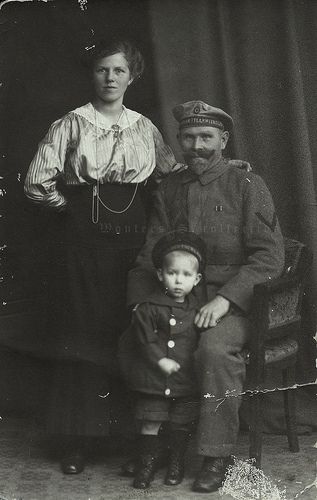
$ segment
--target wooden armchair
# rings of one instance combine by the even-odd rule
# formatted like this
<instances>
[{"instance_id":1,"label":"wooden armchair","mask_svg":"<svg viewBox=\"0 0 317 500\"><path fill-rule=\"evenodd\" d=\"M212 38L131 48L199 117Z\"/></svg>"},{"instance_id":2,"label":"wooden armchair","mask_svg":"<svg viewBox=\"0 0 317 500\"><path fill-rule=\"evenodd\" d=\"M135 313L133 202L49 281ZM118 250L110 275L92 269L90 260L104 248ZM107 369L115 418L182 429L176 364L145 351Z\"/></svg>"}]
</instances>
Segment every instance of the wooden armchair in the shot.
<instances>
[{"instance_id":1,"label":"wooden armchair","mask_svg":"<svg viewBox=\"0 0 317 500\"><path fill-rule=\"evenodd\" d=\"M295 401L295 389L291 387L295 385L295 365L298 348L297 337L300 330L302 297L304 289L305 279L313 258L305 245L295 240L285 239L285 264L283 273L280 278L255 286L252 313L253 332L250 340L247 365L247 393L249 397L249 408L250 412L249 429L250 446L249 451L250 458L254 458L257 467L261 466L263 405L265 394L264 385L267 366L282 370L282 389L290 387L291 389L283 390L285 415L287 435L290 451L299 452L296 424Z\"/></svg>"}]
</instances>

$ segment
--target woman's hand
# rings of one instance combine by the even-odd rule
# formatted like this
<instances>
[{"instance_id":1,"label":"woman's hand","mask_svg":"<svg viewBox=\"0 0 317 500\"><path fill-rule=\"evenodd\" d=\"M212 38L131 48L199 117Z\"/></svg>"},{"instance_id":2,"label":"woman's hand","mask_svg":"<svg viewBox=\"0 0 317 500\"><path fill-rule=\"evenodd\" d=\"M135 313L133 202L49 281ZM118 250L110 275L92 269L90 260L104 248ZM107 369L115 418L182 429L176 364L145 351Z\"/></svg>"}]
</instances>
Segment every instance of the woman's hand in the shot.
<instances>
[{"instance_id":1,"label":"woman's hand","mask_svg":"<svg viewBox=\"0 0 317 500\"><path fill-rule=\"evenodd\" d=\"M187 170L188 167L187 164L181 163L177 163L172 167L171 172L175 173L175 172L179 173L185 170Z\"/></svg>"},{"instance_id":2,"label":"woman's hand","mask_svg":"<svg viewBox=\"0 0 317 500\"><path fill-rule=\"evenodd\" d=\"M242 160L234 159L230 159L228 162L230 166L233 166L244 170L247 172L253 171L252 166L249 162Z\"/></svg>"},{"instance_id":3,"label":"woman's hand","mask_svg":"<svg viewBox=\"0 0 317 500\"><path fill-rule=\"evenodd\" d=\"M230 301L227 299L219 295L217 295L214 299L202 307L196 315L195 320L195 325L199 328L204 328L215 327L222 317L229 311L230 305Z\"/></svg>"},{"instance_id":4,"label":"woman's hand","mask_svg":"<svg viewBox=\"0 0 317 500\"><path fill-rule=\"evenodd\" d=\"M161 358L158 362L158 364L161 370L167 375L171 375L171 374L176 372L180 369L180 365L174 360L169 358L163 357L165 358Z\"/></svg>"}]
</instances>

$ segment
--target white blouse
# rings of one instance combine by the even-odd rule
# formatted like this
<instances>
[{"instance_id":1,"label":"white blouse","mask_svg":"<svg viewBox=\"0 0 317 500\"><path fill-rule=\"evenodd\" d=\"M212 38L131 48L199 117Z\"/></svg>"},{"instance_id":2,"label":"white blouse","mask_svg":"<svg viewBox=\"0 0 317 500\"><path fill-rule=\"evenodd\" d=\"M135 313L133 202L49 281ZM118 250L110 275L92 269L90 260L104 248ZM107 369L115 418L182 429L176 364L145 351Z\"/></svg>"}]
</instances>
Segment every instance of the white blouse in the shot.
<instances>
[{"instance_id":1,"label":"white blouse","mask_svg":"<svg viewBox=\"0 0 317 500\"><path fill-rule=\"evenodd\" d=\"M66 200L56 187L57 180L61 177L67 185L80 185L91 184L99 180L100 184L107 183L139 183L144 181L152 174L159 178L168 174L177 163L171 148L165 144L159 131L149 119L138 113L123 107L123 111L116 125L112 126L105 116L96 110L92 104L89 103L70 112L52 124L47 134L40 143L36 154L30 165L25 181L24 189L26 196L35 202L54 208L59 208L66 204Z\"/></svg>"}]
</instances>

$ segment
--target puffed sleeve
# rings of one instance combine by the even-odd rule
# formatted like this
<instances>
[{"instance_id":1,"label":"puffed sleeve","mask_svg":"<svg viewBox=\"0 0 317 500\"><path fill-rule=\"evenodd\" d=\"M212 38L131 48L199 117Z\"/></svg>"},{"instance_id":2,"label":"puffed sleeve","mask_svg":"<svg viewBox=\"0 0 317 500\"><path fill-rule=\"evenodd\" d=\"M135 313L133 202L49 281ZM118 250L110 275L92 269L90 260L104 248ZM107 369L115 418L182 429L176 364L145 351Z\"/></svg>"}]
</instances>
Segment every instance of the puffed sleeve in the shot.
<instances>
[{"instance_id":1,"label":"puffed sleeve","mask_svg":"<svg viewBox=\"0 0 317 500\"><path fill-rule=\"evenodd\" d=\"M132 326L135 333L135 338L139 346L143 356L150 362L156 365L160 359L166 356L159 344L159 339L158 335L157 324L154 306L148 303L142 303L134 311L133 315Z\"/></svg>"},{"instance_id":2,"label":"puffed sleeve","mask_svg":"<svg viewBox=\"0 0 317 500\"><path fill-rule=\"evenodd\" d=\"M153 178L158 181L165 177L172 172L179 170L185 167L182 165L184 164L178 163L171 148L165 143L163 138L161 134L157 128L153 123L152 125L153 135L155 147L156 161L156 167L152 175Z\"/></svg>"},{"instance_id":3,"label":"puffed sleeve","mask_svg":"<svg viewBox=\"0 0 317 500\"><path fill-rule=\"evenodd\" d=\"M283 270L284 260L284 245L281 231L270 192L262 179L257 175L249 173L245 180L245 187L243 199L244 219L244 246L246 258L245 264L241 266L239 272L223 286L218 291L218 293L237 305L244 311L248 311L251 304L254 285L274 278L279 276Z\"/></svg>"},{"instance_id":4,"label":"puffed sleeve","mask_svg":"<svg viewBox=\"0 0 317 500\"><path fill-rule=\"evenodd\" d=\"M63 174L65 159L70 141L70 121L67 116L56 121L52 124L43 140L39 144L38 149L29 167L25 181L24 190L26 196L33 202L52 209L61 210L66 206L66 201L62 194L57 190L56 185L57 179Z\"/></svg>"}]
</instances>

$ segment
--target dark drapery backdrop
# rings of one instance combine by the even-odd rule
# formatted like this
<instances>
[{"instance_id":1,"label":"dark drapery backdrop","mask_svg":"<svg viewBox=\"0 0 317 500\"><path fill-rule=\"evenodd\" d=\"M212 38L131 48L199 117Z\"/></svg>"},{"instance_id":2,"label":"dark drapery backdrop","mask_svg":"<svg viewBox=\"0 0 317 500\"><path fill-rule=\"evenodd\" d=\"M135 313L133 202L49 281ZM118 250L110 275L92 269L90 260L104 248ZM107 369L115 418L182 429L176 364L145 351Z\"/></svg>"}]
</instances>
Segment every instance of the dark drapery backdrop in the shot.
<instances>
[{"instance_id":1,"label":"dark drapery backdrop","mask_svg":"<svg viewBox=\"0 0 317 500\"><path fill-rule=\"evenodd\" d=\"M129 89L125 104L152 118L179 155L176 137L177 130L170 111L174 104L197 98L223 108L233 116L236 127L229 144L228 154L232 157L246 159L254 165L254 170L262 176L271 190L284 234L304 241L314 251L317 246L316 178L317 142L314 138L317 122L314 106L317 100L317 1L307 0L89 0L84 8L75 0L56 0L51 2L10 2L0 10L1 75L0 98L0 132L1 166L7 175L9 215L8 246L15 254L16 275L29 286L34 286L34 271L38 266L41 232L23 206L22 181L39 142L52 122L70 110L87 102L90 97L90 82L81 62L82 56L97 39L110 35L129 37L136 41L146 58L146 71L142 79ZM316 344L314 339L316 312L317 262L316 257L307 290L297 380L308 382L316 380Z\"/></svg>"}]
</instances>

